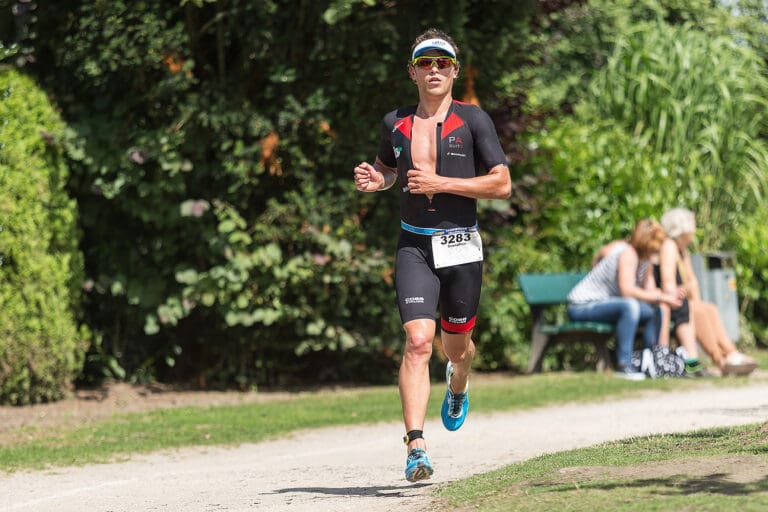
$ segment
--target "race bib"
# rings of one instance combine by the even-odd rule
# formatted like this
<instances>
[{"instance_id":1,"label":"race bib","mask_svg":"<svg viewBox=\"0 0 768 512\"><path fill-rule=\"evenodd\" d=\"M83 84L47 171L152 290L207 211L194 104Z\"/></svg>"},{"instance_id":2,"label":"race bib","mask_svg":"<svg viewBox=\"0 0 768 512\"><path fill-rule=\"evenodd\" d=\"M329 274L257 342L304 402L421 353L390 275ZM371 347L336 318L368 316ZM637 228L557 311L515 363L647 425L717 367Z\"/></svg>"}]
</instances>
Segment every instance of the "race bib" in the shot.
<instances>
[{"instance_id":1,"label":"race bib","mask_svg":"<svg viewBox=\"0 0 768 512\"><path fill-rule=\"evenodd\" d=\"M463 228L447 230L440 234L432 235L432 248L434 264L436 269L473 262L482 261L483 259L482 241L479 232L475 226L468 228Z\"/></svg>"}]
</instances>

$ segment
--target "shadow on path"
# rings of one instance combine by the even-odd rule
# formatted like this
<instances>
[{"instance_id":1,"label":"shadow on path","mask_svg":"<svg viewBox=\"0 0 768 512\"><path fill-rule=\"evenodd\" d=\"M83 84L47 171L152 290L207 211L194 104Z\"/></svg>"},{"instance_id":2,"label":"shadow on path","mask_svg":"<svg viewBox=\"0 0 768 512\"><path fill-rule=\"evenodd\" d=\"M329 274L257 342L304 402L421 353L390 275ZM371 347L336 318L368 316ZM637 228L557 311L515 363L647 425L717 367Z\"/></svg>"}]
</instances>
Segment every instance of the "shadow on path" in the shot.
<instances>
[{"instance_id":1,"label":"shadow on path","mask_svg":"<svg viewBox=\"0 0 768 512\"><path fill-rule=\"evenodd\" d=\"M279 489L261 495L274 494L302 493L323 494L337 496L366 496L370 497L375 496L392 498L393 497L401 498L410 496L410 491L431 485L427 483L423 483L404 486L379 486L357 487L299 487Z\"/></svg>"}]
</instances>

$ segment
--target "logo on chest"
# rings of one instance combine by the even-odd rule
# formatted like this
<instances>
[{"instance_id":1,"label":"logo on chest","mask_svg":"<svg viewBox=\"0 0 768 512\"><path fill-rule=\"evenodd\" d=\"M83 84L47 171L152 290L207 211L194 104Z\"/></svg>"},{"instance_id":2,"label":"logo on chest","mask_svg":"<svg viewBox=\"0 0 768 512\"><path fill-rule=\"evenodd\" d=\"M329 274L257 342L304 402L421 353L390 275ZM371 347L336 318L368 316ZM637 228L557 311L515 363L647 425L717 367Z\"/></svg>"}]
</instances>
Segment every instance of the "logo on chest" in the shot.
<instances>
[{"instance_id":1,"label":"logo on chest","mask_svg":"<svg viewBox=\"0 0 768 512\"><path fill-rule=\"evenodd\" d=\"M464 142L462 137L454 136L448 136L447 139L447 149L448 147L447 155L450 156L466 157L464 150Z\"/></svg>"}]
</instances>

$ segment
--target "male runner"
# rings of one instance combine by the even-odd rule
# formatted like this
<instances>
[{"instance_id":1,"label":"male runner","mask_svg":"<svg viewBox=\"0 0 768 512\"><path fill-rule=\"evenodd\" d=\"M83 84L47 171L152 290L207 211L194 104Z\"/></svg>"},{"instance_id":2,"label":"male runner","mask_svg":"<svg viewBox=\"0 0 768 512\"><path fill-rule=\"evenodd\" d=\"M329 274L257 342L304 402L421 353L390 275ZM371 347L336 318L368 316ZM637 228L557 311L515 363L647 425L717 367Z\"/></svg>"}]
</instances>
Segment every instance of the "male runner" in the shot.
<instances>
[{"instance_id":1,"label":"male runner","mask_svg":"<svg viewBox=\"0 0 768 512\"><path fill-rule=\"evenodd\" d=\"M441 412L443 424L449 430L456 430L464 423L468 409L468 376L475 351L472 335L480 296L482 271L482 245L476 221L476 199L507 199L511 192L511 180L505 156L489 116L478 107L452 100L452 85L459 73L458 48L450 36L437 29L429 29L414 40L407 71L418 90L419 104L397 109L384 116L379 150L374 165L362 161L354 170L355 187L363 193L389 189L399 178L401 230L396 257L396 288L399 311L406 336L405 351L399 373L399 387L406 433L404 440L408 448L405 476L411 482L429 478L434 471L427 455L423 429L430 390L429 365L436 328L435 314L440 304L443 349L449 360L446 371L447 389Z\"/></svg>"}]
</instances>

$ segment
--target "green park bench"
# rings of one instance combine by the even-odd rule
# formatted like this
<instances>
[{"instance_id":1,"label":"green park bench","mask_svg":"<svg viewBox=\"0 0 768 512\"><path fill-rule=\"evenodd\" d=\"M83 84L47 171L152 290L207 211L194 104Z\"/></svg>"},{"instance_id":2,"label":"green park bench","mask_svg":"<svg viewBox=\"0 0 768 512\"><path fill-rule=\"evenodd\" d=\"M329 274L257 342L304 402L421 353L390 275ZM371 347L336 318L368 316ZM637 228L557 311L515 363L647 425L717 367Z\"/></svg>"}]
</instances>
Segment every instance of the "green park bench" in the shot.
<instances>
[{"instance_id":1,"label":"green park bench","mask_svg":"<svg viewBox=\"0 0 768 512\"><path fill-rule=\"evenodd\" d=\"M591 322L554 322L547 319L547 310L567 304L567 296L571 289L585 276L587 272L569 272L565 273L526 273L518 275L518 281L526 301L530 308L532 320L531 351L527 373L540 372L543 355L549 344L564 342L590 342L594 344L597 358L597 371L603 371L610 366L610 354L607 347L607 342L614 334L614 325L609 323Z\"/></svg>"}]
</instances>

